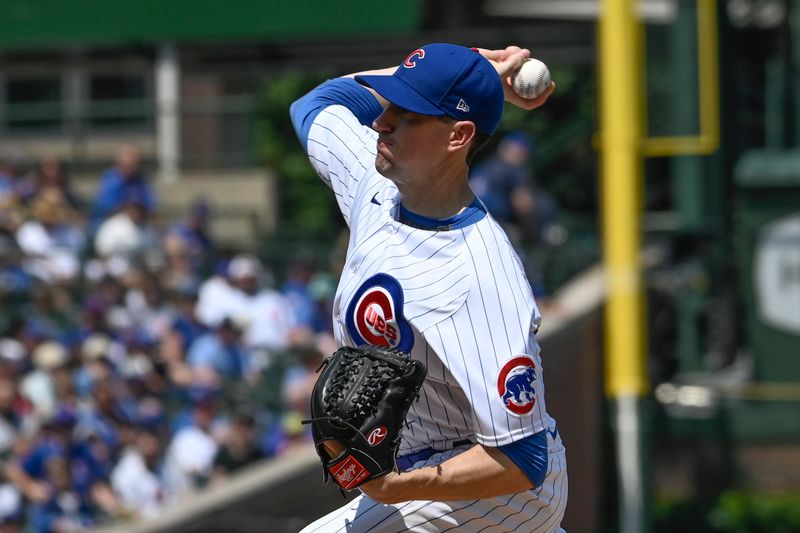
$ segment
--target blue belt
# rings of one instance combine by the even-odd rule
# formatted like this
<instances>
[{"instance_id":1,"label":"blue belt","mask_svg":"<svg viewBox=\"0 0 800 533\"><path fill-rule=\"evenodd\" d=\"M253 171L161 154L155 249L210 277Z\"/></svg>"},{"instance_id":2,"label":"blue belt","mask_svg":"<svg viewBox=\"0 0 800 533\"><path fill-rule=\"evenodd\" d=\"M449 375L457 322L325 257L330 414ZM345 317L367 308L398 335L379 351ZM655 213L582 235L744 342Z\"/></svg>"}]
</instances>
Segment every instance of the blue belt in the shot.
<instances>
[{"instance_id":1,"label":"blue belt","mask_svg":"<svg viewBox=\"0 0 800 533\"><path fill-rule=\"evenodd\" d=\"M419 461L423 461L428 459L435 454L449 450L438 450L431 448L427 448L417 452L397 457L396 461L398 468L401 472L406 471ZM451 449L464 445L473 443L469 440L462 440L452 443Z\"/></svg>"}]
</instances>

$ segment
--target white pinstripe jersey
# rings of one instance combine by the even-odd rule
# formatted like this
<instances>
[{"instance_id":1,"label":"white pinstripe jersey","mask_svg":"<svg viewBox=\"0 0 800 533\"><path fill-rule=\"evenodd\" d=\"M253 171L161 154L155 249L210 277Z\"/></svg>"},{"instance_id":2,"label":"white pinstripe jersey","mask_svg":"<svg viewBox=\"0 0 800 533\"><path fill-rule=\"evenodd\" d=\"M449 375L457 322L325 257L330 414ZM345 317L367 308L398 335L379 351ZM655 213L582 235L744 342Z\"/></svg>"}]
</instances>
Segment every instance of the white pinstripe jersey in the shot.
<instances>
[{"instance_id":1,"label":"white pinstripe jersey","mask_svg":"<svg viewBox=\"0 0 800 533\"><path fill-rule=\"evenodd\" d=\"M521 264L501 227L488 215L464 228L439 231L420 229L397 222L399 193L395 185L374 170L377 132L361 124L345 106L335 105L320 111L309 131L307 149L312 166L333 191L351 232L347 257L334 301L334 333L338 344L356 346L365 342L399 347L425 363L429 372L418 402L412 406L400 451L401 455L428 448L446 449L457 441L470 440L489 446L502 446L546 429L553 431L556 423L546 413L541 362L534 334L541 319Z\"/></svg>"}]
</instances>

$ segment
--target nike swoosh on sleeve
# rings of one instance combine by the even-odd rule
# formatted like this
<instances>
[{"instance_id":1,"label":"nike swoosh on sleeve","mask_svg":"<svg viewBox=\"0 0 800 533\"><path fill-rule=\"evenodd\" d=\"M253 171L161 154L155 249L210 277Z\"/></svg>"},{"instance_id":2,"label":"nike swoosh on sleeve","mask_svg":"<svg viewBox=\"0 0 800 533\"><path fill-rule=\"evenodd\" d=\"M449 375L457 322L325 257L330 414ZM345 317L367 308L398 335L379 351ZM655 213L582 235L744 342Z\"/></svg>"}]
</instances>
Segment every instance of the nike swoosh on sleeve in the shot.
<instances>
[{"instance_id":1,"label":"nike swoosh on sleeve","mask_svg":"<svg viewBox=\"0 0 800 533\"><path fill-rule=\"evenodd\" d=\"M376 194L372 197L371 202L372 203L376 205L381 205L381 204L377 199L378 193L374 193Z\"/></svg>"}]
</instances>

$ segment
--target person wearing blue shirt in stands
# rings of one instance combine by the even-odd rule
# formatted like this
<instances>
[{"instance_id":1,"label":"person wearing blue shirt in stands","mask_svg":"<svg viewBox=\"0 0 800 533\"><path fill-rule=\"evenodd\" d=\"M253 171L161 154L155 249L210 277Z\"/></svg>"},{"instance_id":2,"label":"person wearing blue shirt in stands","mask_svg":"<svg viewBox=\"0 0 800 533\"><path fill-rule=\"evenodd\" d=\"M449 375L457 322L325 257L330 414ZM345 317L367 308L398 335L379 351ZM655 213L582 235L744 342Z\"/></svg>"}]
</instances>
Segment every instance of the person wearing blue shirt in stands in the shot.
<instances>
[{"instance_id":1,"label":"person wearing blue shirt in stands","mask_svg":"<svg viewBox=\"0 0 800 533\"><path fill-rule=\"evenodd\" d=\"M248 353L241 342L242 324L231 318L226 318L212 331L197 338L190 348L187 357L188 366L193 370L195 384L215 386L226 380L238 380L246 377L250 369Z\"/></svg>"},{"instance_id":2,"label":"person wearing blue shirt in stands","mask_svg":"<svg viewBox=\"0 0 800 533\"><path fill-rule=\"evenodd\" d=\"M133 194L140 199L145 210L152 213L156 206L156 196L151 186L141 170L141 151L134 145L124 145L118 150L115 166L107 170L102 174L95 199L91 209L90 227L95 230L101 222L118 211Z\"/></svg>"},{"instance_id":3,"label":"person wearing blue shirt in stands","mask_svg":"<svg viewBox=\"0 0 800 533\"><path fill-rule=\"evenodd\" d=\"M498 146L496 152L485 159L472 170L469 178L471 187L497 221L506 229L513 242L518 241L527 245L538 244L542 238L544 230L555 222L558 207L553 195L537 187L534 181L531 160L535 145L529 135L519 131L511 131L504 136Z\"/></svg>"}]
</instances>

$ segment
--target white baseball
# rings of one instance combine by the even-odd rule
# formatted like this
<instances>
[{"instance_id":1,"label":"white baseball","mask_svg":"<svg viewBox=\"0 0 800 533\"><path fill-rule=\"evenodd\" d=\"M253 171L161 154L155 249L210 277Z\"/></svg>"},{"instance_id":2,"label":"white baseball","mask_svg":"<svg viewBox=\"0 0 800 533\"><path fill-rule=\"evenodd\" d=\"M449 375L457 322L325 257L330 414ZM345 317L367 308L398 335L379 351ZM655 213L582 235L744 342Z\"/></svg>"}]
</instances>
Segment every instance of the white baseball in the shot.
<instances>
[{"instance_id":1,"label":"white baseball","mask_svg":"<svg viewBox=\"0 0 800 533\"><path fill-rule=\"evenodd\" d=\"M530 57L512 77L512 87L515 93L521 97L527 99L534 99L544 92L551 80L550 73L547 66L541 61Z\"/></svg>"}]
</instances>

